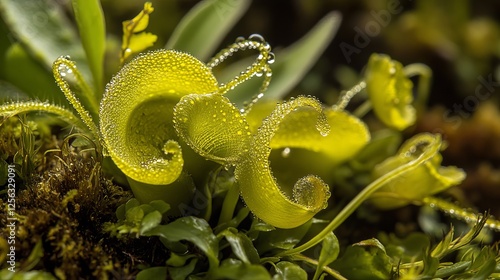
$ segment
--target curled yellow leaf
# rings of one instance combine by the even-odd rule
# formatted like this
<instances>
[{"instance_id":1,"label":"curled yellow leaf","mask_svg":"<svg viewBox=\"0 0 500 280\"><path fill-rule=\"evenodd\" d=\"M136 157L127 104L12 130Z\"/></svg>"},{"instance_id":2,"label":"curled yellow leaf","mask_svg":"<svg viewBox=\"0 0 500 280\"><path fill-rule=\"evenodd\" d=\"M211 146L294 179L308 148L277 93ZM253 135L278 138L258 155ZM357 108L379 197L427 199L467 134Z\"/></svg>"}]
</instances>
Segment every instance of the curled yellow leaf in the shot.
<instances>
[{"instance_id":1,"label":"curled yellow leaf","mask_svg":"<svg viewBox=\"0 0 500 280\"><path fill-rule=\"evenodd\" d=\"M174 119L175 127L178 133L189 146L199 154L204 157L222 164L230 164L237 161L241 153L246 152L250 133L248 125L238 109L225 97L217 94L198 95L197 94L184 96L174 109Z\"/></svg>"},{"instance_id":2,"label":"curled yellow leaf","mask_svg":"<svg viewBox=\"0 0 500 280\"><path fill-rule=\"evenodd\" d=\"M366 71L366 90L372 103L373 109L378 118L386 125L394 129L402 130L414 124L416 119L416 113L415 109L411 104L413 101L412 89L413 85L410 79L404 73L402 64L385 55L377 54L372 54L369 60Z\"/></svg>"},{"instance_id":3,"label":"curled yellow leaf","mask_svg":"<svg viewBox=\"0 0 500 280\"><path fill-rule=\"evenodd\" d=\"M121 61L122 63L132 54L140 52L153 45L157 40L157 36L153 34L144 32L140 33L146 29L149 23L149 16L154 10L151 2L146 2L143 9L137 16L130 20L127 20L122 23L123 32L122 45Z\"/></svg>"},{"instance_id":4,"label":"curled yellow leaf","mask_svg":"<svg viewBox=\"0 0 500 280\"><path fill-rule=\"evenodd\" d=\"M189 94L203 94L216 92L218 88L217 81L205 64L188 54L170 50L160 50L140 55L122 68L107 86L100 108L100 128L102 136L111 157L118 167L129 177L138 182L155 185L165 185L174 182L180 175L183 165L182 153L173 124L173 108L182 96Z\"/></svg>"},{"instance_id":5,"label":"curled yellow leaf","mask_svg":"<svg viewBox=\"0 0 500 280\"><path fill-rule=\"evenodd\" d=\"M375 167L373 174L375 179L419 157L427 150L435 150L434 155L426 162L404 176L397 177L375 192L371 197L371 201L377 208L384 209L392 209L404 206L416 201L422 201L423 198L445 190L450 187L461 183L465 178L465 174L463 170L453 166L445 167L441 165L442 157L439 152L442 144L441 138L439 134L434 135L432 134L424 133L415 136L404 143L396 155L387 159Z\"/></svg>"},{"instance_id":6,"label":"curled yellow leaf","mask_svg":"<svg viewBox=\"0 0 500 280\"><path fill-rule=\"evenodd\" d=\"M308 175L298 180L289 193L285 193L285 189L280 188L270 168L269 157L272 149L271 142L282 122L295 110L306 106L315 109L315 123L316 133L327 136L330 128L326 117L322 112L321 104L316 99L305 97L299 97L292 100L278 104L270 116L263 121L262 125L250 141L249 153L243 154L241 160L236 164L235 175L238 181L242 197L249 208L255 215L267 223L280 228L291 228L299 226L309 220L318 212L326 207L330 193L328 185L315 175Z\"/></svg>"},{"instance_id":7,"label":"curled yellow leaf","mask_svg":"<svg viewBox=\"0 0 500 280\"><path fill-rule=\"evenodd\" d=\"M336 164L344 161L352 157L356 154L367 144L370 139L370 135L367 127L362 121L344 111L338 111L327 108L322 110L332 130L328 135L324 136L314 131L317 112L308 107L290 113L283 121L271 142L271 149L288 148L301 148L326 155L331 161L331 163Z\"/></svg>"}]
</instances>

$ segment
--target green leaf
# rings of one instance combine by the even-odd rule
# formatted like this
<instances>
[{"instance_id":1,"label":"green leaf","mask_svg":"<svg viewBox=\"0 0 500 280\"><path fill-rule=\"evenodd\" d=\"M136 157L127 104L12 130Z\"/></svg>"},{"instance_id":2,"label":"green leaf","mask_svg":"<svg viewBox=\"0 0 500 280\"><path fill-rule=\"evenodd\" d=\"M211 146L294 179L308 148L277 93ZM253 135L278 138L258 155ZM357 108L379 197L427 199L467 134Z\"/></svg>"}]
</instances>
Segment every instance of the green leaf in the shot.
<instances>
[{"instance_id":1,"label":"green leaf","mask_svg":"<svg viewBox=\"0 0 500 280\"><path fill-rule=\"evenodd\" d=\"M156 200L149 202L149 206L150 205L156 210L163 215L164 214L169 211L171 207L170 206L169 204L162 200Z\"/></svg>"},{"instance_id":2,"label":"green leaf","mask_svg":"<svg viewBox=\"0 0 500 280\"><path fill-rule=\"evenodd\" d=\"M260 232L259 237L256 241L256 247L261 255L266 252L272 249L285 249L285 250L293 248L302 240L312 226L312 220L310 220L302 225L298 227L291 229L277 229L272 231L266 232Z\"/></svg>"},{"instance_id":3,"label":"green leaf","mask_svg":"<svg viewBox=\"0 0 500 280\"><path fill-rule=\"evenodd\" d=\"M332 231L325 238L322 243L322 248L320 254L316 271L314 275L313 279L318 279L321 274L323 270L323 267L328 265L332 262L336 260L340 251L338 239Z\"/></svg>"},{"instance_id":4,"label":"green leaf","mask_svg":"<svg viewBox=\"0 0 500 280\"><path fill-rule=\"evenodd\" d=\"M5 54L12 44L13 44L12 39L9 34L10 32L7 27L4 21L0 19L0 52L1 54ZM4 67L0 67L0 79L3 79L5 75L5 69L2 68ZM0 65L5 65L5 57L4 55L0 55Z\"/></svg>"},{"instance_id":5,"label":"green leaf","mask_svg":"<svg viewBox=\"0 0 500 280\"><path fill-rule=\"evenodd\" d=\"M433 257L429 254L428 254L423 257L424 269L421 274L422 276L433 277L435 274L439 266L439 261L437 258Z\"/></svg>"},{"instance_id":6,"label":"green leaf","mask_svg":"<svg viewBox=\"0 0 500 280\"><path fill-rule=\"evenodd\" d=\"M117 211L116 209L115 214L117 218L119 221L123 221L125 218L126 209L126 205L125 204L121 204L123 205L118 206Z\"/></svg>"},{"instance_id":7,"label":"green leaf","mask_svg":"<svg viewBox=\"0 0 500 280\"><path fill-rule=\"evenodd\" d=\"M285 261L281 261L275 266L276 272L277 273L273 276L273 280L304 280L308 279L307 276L307 272L295 263Z\"/></svg>"},{"instance_id":8,"label":"green leaf","mask_svg":"<svg viewBox=\"0 0 500 280\"><path fill-rule=\"evenodd\" d=\"M374 246L360 246L356 245L348 247L341 258L332 263L332 267L338 271L342 275L348 279L391 279L391 275L392 265L389 258L381 247L374 244ZM373 243L371 240L369 243Z\"/></svg>"},{"instance_id":9,"label":"green leaf","mask_svg":"<svg viewBox=\"0 0 500 280\"><path fill-rule=\"evenodd\" d=\"M463 262L459 262L449 265L450 266L445 266L437 270L437 271L434 276L436 278L445 278L454 275L458 274L464 271L470 266L471 262L472 261L461 261Z\"/></svg>"},{"instance_id":10,"label":"green leaf","mask_svg":"<svg viewBox=\"0 0 500 280\"><path fill-rule=\"evenodd\" d=\"M103 78L104 61L106 33L104 17L100 2L99 0L72 0L73 8L80 36L93 77L95 85L94 90L98 95L97 97L100 101L102 90L104 85Z\"/></svg>"},{"instance_id":11,"label":"green leaf","mask_svg":"<svg viewBox=\"0 0 500 280\"><path fill-rule=\"evenodd\" d=\"M194 271L196 264L198 260L197 258L193 258L187 265L180 267L171 267L168 269L169 275L173 280L182 280L186 279L188 275L189 275Z\"/></svg>"},{"instance_id":12,"label":"green leaf","mask_svg":"<svg viewBox=\"0 0 500 280\"><path fill-rule=\"evenodd\" d=\"M69 106L68 102L61 91L54 82L54 79L51 73L46 70L42 65L26 52L26 50L18 43L12 45L7 51L4 64L0 65L5 73L5 80L23 92L27 94L33 99L38 99L43 101L47 100L56 105Z\"/></svg>"},{"instance_id":13,"label":"green leaf","mask_svg":"<svg viewBox=\"0 0 500 280\"><path fill-rule=\"evenodd\" d=\"M237 229L233 228L228 228L218 235L224 236L229 243L231 247L234 254L242 261L247 264L254 263L258 263L260 259L258 253L253 244L251 240L246 235L242 233L237 231Z\"/></svg>"},{"instance_id":14,"label":"green leaf","mask_svg":"<svg viewBox=\"0 0 500 280\"><path fill-rule=\"evenodd\" d=\"M125 205L125 211L129 211L131 209L135 207L140 206L140 204L138 200L134 198L133 198L129 200L128 200Z\"/></svg>"},{"instance_id":15,"label":"green leaf","mask_svg":"<svg viewBox=\"0 0 500 280\"><path fill-rule=\"evenodd\" d=\"M218 266L219 262L218 257L218 240L212 232L211 228L205 220L192 216L180 218L166 225L160 225L143 234L147 236L160 236L172 242L176 242L182 240L190 241L203 251L207 256L210 263L210 269L213 269Z\"/></svg>"},{"instance_id":16,"label":"green leaf","mask_svg":"<svg viewBox=\"0 0 500 280\"><path fill-rule=\"evenodd\" d=\"M143 219L141 223L140 232L142 235L145 231L146 232L159 225L162 219L162 214L156 210L152 212L147 214Z\"/></svg>"},{"instance_id":17,"label":"green leaf","mask_svg":"<svg viewBox=\"0 0 500 280\"><path fill-rule=\"evenodd\" d=\"M231 1L211 0L206 0L201 2L188 12L177 26L166 45L165 48L185 51L190 53L202 61L206 61L229 31L249 7L250 1L248 0Z\"/></svg>"},{"instance_id":18,"label":"green leaf","mask_svg":"<svg viewBox=\"0 0 500 280\"><path fill-rule=\"evenodd\" d=\"M297 84L301 81L304 76L315 63L334 37L339 26L340 26L341 16L338 12L331 12L324 17L320 22L303 37L291 46L283 50L275 53L276 61L271 67L272 71L272 80L263 98L268 99L280 99L288 93ZM250 100L254 95L258 93L262 82L261 79L255 78L241 84L233 90L229 91L226 95L229 99L239 105L246 101ZM238 73L252 62L246 60L227 68L220 76L219 81L231 80L235 73Z\"/></svg>"},{"instance_id":19,"label":"green leaf","mask_svg":"<svg viewBox=\"0 0 500 280\"><path fill-rule=\"evenodd\" d=\"M211 275L210 279L218 279L251 280L270 280L271 278L266 268L260 265L246 264L239 260L233 259L225 259L217 269L213 275Z\"/></svg>"},{"instance_id":20,"label":"green leaf","mask_svg":"<svg viewBox=\"0 0 500 280\"><path fill-rule=\"evenodd\" d=\"M126 216L126 220L131 223L136 224L140 223L144 217L144 212L142 208L140 207L135 207L128 210L127 209Z\"/></svg>"},{"instance_id":21,"label":"green leaf","mask_svg":"<svg viewBox=\"0 0 500 280\"><path fill-rule=\"evenodd\" d=\"M84 51L79 38L69 19L66 16L60 4L53 0L2 0L0 3L0 11L4 20L14 35L29 52L32 55L44 65L47 70L51 69L53 63L60 55L69 55L75 61L87 80L91 80L91 76L87 64Z\"/></svg>"},{"instance_id":22,"label":"green leaf","mask_svg":"<svg viewBox=\"0 0 500 280\"><path fill-rule=\"evenodd\" d=\"M25 271L21 272L16 272L12 279L13 280L53 280L58 279L52 274L48 272L44 271L29 271L23 272ZM0 278L3 279L7 279L5 278ZM1 274L0 277L2 276Z\"/></svg>"},{"instance_id":23,"label":"green leaf","mask_svg":"<svg viewBox=\"0 0 500 280\"><path fill-rule=\"evenodd\" d=\"M193 254L185 255L181 255L174 253L176 252L171 252L170 255L169 259L165 262L168 266L179 267L185 266L187 260L191 259L192 258L196 256Z\"/></svg>"},{"instance_id":24,"label":"green leaf","mask_svg":"<svg viewBox=\"0 0 500 280\"><path fill-rule=\"evenodd\" d=\"M153 267L142 270L138 273L136 277L136 280L141 280L160 279L167 279L167 267Z\"/></svg>"},{"instance_id":25,"label":"green leaf","mask_svg":"<svg viewBox=\"0 0 500 280\"><path fill-rule=\"evenodd\" d=\"M387 254L393 259L393 263L397 263L401 262L406 263L414 261L421 260L423 256L423 252L430 247L430 242L429 237L425 234L419 232L415 232L402 239L397 238L394 234L387 235L381 234L380 238L386 249Z\"/></svg>"}]
</instances>

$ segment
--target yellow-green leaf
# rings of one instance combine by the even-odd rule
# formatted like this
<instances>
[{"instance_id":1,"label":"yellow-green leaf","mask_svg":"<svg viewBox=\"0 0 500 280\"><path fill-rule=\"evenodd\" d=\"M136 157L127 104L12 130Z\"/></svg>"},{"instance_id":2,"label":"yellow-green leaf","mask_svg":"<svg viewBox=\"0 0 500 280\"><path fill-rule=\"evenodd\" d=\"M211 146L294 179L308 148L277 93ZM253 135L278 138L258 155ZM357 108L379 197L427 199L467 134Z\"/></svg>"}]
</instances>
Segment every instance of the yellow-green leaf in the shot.
<instances>
[{"instance_id":1,"label":"yellow-green leaf","mask_svg":"<svg viewBox=\"0 0 500 280\"><path fill-rule=\"evenodd\" d=\"M216 79L206 65L188 54L170 50L160 50L140 55L123 67L107 86L100 108L100 129L109 153L116 165L128 176L136 181L148 184L159 185L165 185L174 182L180 174L183 164L181 148L177 142L177 135L173 126L173 108L182 96L195 93L202 94L216 92L218 88Z\"/></svg>"},{"instance_id":2,"label":"yellow-green leaf","mask_svg":"<svg viewBox=\"0 0 500 280\"><path fill-rule=\"evenodd\" d=\"M104 17L101 5L99 0L72 0L72 4L76 19L82 44L85 51L88 63L94 79L94 89L98 94L99 100L102 94L104 61L106 34Z\"/></svg>"},{"instance_id":3,"label":"yellow-green leaf","mask_svg":"<svg viewBox=\"0 0 500 280\"><path fill-rule=\"evenodd\" d=\"M204 157L220 163L233 163L238 159L240 154L246 151L250 134L248 124L237 108L225 97L217 94L210 94L204 95L195 94L184 96L174 109L174 121L176 130L186 143L192 147L196 152Z\"/></svg>"},{"instance_id":4,"label":"yellow-green leaf","mask_svg":"<svg viewBox=\"0 0 500 280\"><path fill-rule=\"evenodd\" d=\"M394 179L378 190L371 197L371 202L377 207L383 209L391 209L401 207L416 201L420 201L425 197L435 194L460 183L465 179L465 174L463 170L453 166L445 167L441 166L442 157L437 151L432 158L406 175ZM387 159L375 167L373 174L375 179L417 158L426 150L432 148L431 145L442 145L441 139L439 135L425 134L419 134L405 142L400 149L397 155Z\"/></svg>"},{"instance_id":5,"label":"yellow-green leaf","mask_svg":"<svg viewBox=\"0 0 500 280\"><path fill-rule=\"evenodd\" d=\"M141 33L132 35L130 38L128 47L131 51L131 53L139 52L146 49L147 48L153 46L157 39L157 36L151 33L147 32L143 32Z\"/></svg>"},{"instance_id":6,"label":"yellow-green leaf","mask_svg":"<svg viewBox=\"0 0 500 280\"><path fill-rule=\"evenodd\" d=\"M71 22L60 4L54 0L2 0L0 3L0 11L2 18L8 26L11 33L25 48L28 53L35 59L43 64L48 71L52 65L53 61L62 55L70 55L72 59L78 64L83 75L87 81L91 81L91 77L80 40Z\"/></svg>"},{"instance_id":7,"label":"yellow-green leaf","mask_svg":"<svg viewBox=\"0 0 500 280\"><path fill-rule=\"evenodd\" d=\"M305 97L301 97L279 104L269 117L264 120L262 125L250 141L249 153L243 155L241 161L236 165L235 175L239 183L242 196L247 206L255 215L267 223L280 228L291 228L299 226L309 220L318 212L327 206L327 201L330 196L329 187L319 177L312 175L305 176L297 181L290 192L286 193L278 185L276 180L273 176L270 168L269 157L272 149L271 142L279 126L288 115L298 108L309 106L316 110L316 121L317 134L327 135L329 131L329 126L325 115L321 113L322 109L321 105L316 99Z\"/></svg>"},{"instance_id":8,"label":"yellow-green leaf","mask_svg":"<svg viewBox=\"0 0 500 280\"><path fill-rule=\"evenodd\" d=\"M413 99L412 91L413 85L411 81L405 76L402 64L385 55L377 54L372 54L369 60L366 71L366 89L373 107L375 113L380 120L386 125L394 129L402 130L414 124L416 120L416 111L412 105Z\"/></svg>"},{"instance_id":9,"label":"yellow-green leaf","mask_svg":"<svg viewBox=\"0 0 500 280\"><path fill-rule=\"evenodd\" d=\"M32 99L47 100L57 105L68 106L69 104L55 83L52 75L41 64L28 54L24 47L18 43L14 43L6 52L4 58L5 60L3 65L0 65L3 69L5 73L4 78L10 83L29 95ZM28 82L26 82L26 77L30 77ZM23 75L19 75L19 73L23 73Z\"/></svg>"},{"instance_id":10,"label":"yellow-green leaf","mask_svg":"<svg viewBox=\"0 0 500 280\"><path fill-rule=\"evenodd\" d=\"M82 130L86 129L84 123L72 112L62 107L45 102L29 101L25 101L23 102L13 102L0 105L0 116L9 117L22 113L37 112L41 112L48 113L56 115L61 119L72 125L74 125Z\"/></svg>"},{"instance_id":11,"label":"yellow-green leaf","mask_svg":"<svg viewBox=\"0 0 500 280\"><path fill-rule=\"evenodd\" d=\"M124 21L122 24L123 31L122 46L121 62L123 62L129 57L133 54L138 53L144 50L152 45L157 39L156 35L149 33L138 33L145 30L149 23L149 16L154 10L151 2L146 2L142 11L135 17L133 19Z\"/></svg>"},{"instance_id":12,"label":"yellow-green leaf","mask_svg":"<svg viewBox=\"0 0 500 280\"><path fill-rule=\"evenodd\" d=\"M241 17L249 7L251 1L247 0L230 1L210 0L201 1L186 14L177 26L165 47L168 49L175 49L185 51L204 61L211 55L224 37Z\"/></svg>"},{"instance_id":13,"label":"yellow-green leaf","mask_svg":"<svg viewBox=\"0 0 500 280\"><path fill-rule=\"evenodd\" d=\"M311 107L305 107L290 113L280 124L279 128L271 142L271 149L287 148L301 148L327 155L333 163L338 163L346 160L352 157L366 145L370 139L370 134L365 124L360 120L344 111L337 111L330 109L323 110L331 129L330 133L324 136L317 132L315 125L317 118L317 113Z\"/></svg>"}]
</instances>

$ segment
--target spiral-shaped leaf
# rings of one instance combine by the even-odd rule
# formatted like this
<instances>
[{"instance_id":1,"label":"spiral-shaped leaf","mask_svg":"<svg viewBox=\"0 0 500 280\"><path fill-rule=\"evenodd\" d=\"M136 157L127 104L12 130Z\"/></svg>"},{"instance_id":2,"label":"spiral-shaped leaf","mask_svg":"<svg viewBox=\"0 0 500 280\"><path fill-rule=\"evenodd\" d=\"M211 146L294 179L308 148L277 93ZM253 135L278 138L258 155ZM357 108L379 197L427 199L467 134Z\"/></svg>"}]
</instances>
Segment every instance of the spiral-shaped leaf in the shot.
<instances>
[{"instance_id":1,"label":"spiral-shaped leaf","mask_svg":"<svg viewBox=\"0 0 500 280\"><path fill-rule=\"evenodd\" d=\"M293 187L291 193L285 193L278 185L276 180L273 176L269 164L269 157L272 149L271 142L281 124L291 112L297 109L308 106L315 110L315 121L316 133L327 136L330 130L326 117L322 112L321 104L316 99L305 97L300 97L290 101L279 104L268 118L264 120L262 125L250 141L249 153L244 154L236 166L235 175L238 181L243 199L249 208L257 217L274 226L281 228L291 228L299 226L309 220L318 212L327 206L327 201L330 196L329 187L318 176L308 175L298 180ZM304 140L303 146L310 146L308 142Z\"/></svg>"},{"instance_id":2,"label":"spiral-shaped leaf","mask_svg":"<svg viewBox=\"0 0 500 280\"><path fill-rule=\"evenodd\" d=\"M171 50L160 50L140 55L123 67L107 86L100 108L100 128L104 141L113 160L120 169L133 180L148 184L163 185L171 183L177 179L182 170L183 160L180 146L177 142L177 137L173 124L173 108L182 96L189 94L204 94L216 92L218 88L217 81L205 64L188 54Z\"/></svg>"},{"instance_id":3,"label":"spiral-shaped leaf","mask_svg":"<svg viewBox=\"0 0 500 280\"><path fill-rule=\"evenodd\" d=\"M198 95L197 94L184 96L174 109L174 121L176 130L186 143L192 147L196 152L204 157L223 164L233 163L238 159L240 154L247 151L248 141L250 137L250 133L248 125L238 109L224 96L217 94Z\"/></svg>"}]
</instances>

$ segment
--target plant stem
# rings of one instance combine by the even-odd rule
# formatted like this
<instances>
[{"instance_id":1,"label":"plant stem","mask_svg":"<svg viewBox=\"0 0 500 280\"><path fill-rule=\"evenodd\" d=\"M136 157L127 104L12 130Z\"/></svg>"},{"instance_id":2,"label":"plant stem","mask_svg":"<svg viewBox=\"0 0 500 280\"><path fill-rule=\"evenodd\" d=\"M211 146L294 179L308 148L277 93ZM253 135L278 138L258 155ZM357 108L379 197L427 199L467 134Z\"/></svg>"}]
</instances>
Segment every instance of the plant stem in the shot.
<instances>
[{"instance_id":1,"label":"plant stem","mask_svg":"<svg viewBox=\"0 0 500 280\"><path fill-rule=\"evenodd\" d=\"M429 196L422 199L422 203L426 204L433 208L440 210L454 218L473 224L478 222L481 219L482 215L462 208L455 204L436 197ZM500 231L500 221L488 217L484 225L486 227L492 229L496 231Z\"/></svg>"},{"instance_id":2,"label":"plant stem","mask_svg":"<svg viewBox=\"0 0 500 280\"><path fill-rule=\"evenodd\" d=\"M417 95L416 99L414 103L418 113L421 114L424 110L427 102L430 89L432 75L432 71L427 65L420 63L416 63L405 66L403 70L406 76L411 77L419 75L419 83L417 91Z\"/></svg>"},{"instance_id":3,"label":"plant stem","mask_svg":"<svg viewBox=\"0 0 500 280\"><path fill-rule=\"evenodd\" d=\"M222 208L219 219L218 224L219 225L229 222L232 218L234 214L234 211L239 199L239 189L237 185L238 184L233 184L228 190L223 202Z\"/></svg>"},{"instance_id":4,"label":"plant stem","mask_svg":"<svg viewBox=\"0 0 500 280\"><path fill-rule=\"evenodd\" d=\"M307 257L301 254L297 254L292 257L292 260L297 260L306 262L315 266L319 266L319 262L318 261ZM333 269L327 266L323 266L322 269L322 270L330 275L336 279L341 280L347 280L347 278L343 277L340 273Z\"/></svg>"},{"instance_id":5,"label":"plant stem","mask_svg":"<svg viewBox=\"0 0 500 280\"><path fill-rule=\"evenodd\" d=\"M370 100L367 100L357 108L356 109L353 113L353 115L361 119L362 118L372 109L372 104Z\"/></svg>"},{"instance_id":6,"label":"plant stem","mask_svg":"<svg viewBox=\"0 0 500 280\"><path fill-rule=\"evenodd\" d=\"M339 99L336 104L331 107L335 110L344 110L346 106L347 106L349 102L355 95L361 91L366 88L366 82L363 80L357 84L347 91L344 92Z\"/></svg>"},{"instance_id":7,"label":"plant stem","mask_svg":"<svg viewBox=\"0 0 500 280\"><path fill-rule=\"evenodd\" d=\"M322 241L328 233L335 230L339 226L366 200L376 191L390 181L404 174L413 170L434 156L438 152L441 145L437 145L431 142L439 141L439 137L435 137L429 134L427 135L422 135L422 142L428 141L430 148L425 150L420 156L404 165L399 167L377 179L360 192L349 204L345 206L339 214L317 235L305 243L295 248L278 253L276 256L279 257L287 256L299 253L311 248Z\"/></svg>"}]
</instances>

